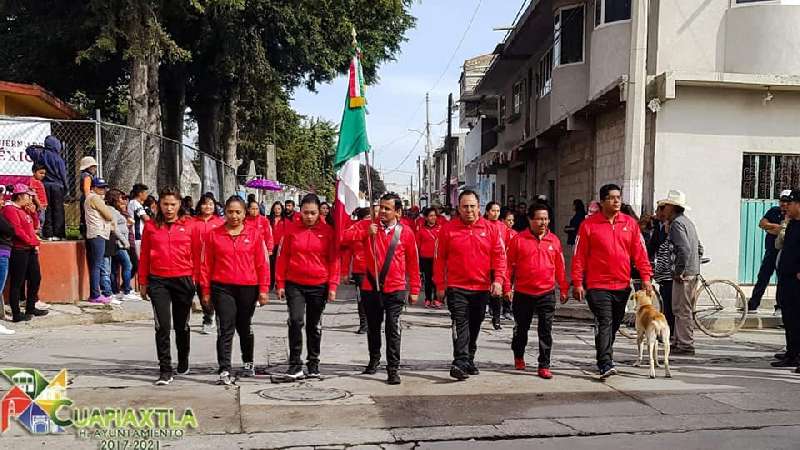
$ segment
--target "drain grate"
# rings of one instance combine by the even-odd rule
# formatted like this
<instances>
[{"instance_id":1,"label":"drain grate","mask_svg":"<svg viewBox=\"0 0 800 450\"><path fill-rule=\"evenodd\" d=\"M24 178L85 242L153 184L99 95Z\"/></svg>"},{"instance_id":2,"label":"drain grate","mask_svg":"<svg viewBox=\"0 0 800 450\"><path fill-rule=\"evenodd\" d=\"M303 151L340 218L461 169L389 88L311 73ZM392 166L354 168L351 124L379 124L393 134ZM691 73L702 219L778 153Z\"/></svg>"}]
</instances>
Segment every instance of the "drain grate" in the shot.
<instances>
[{"instance_id":1,"label":"drain grate","mask_svg":"<svg viewBox=\"0 0 800 450\"><path fill-rule=\"evenodd\" d=\"M296 387L292 387L262 390L258 392L258 395L266 399L298 402L310 402L340 400L345 399L352 395L347 391L331 388L319 388L305 385L301 385Z\"/></svg>"}]
</instances>

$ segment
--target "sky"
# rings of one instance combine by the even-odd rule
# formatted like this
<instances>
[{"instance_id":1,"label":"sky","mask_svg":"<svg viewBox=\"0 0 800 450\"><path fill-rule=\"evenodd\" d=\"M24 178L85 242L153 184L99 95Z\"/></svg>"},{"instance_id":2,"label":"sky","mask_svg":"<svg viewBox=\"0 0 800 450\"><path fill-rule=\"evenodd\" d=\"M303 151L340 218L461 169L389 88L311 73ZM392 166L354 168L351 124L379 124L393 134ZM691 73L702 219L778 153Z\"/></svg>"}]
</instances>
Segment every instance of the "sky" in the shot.
<instances>
[{"instance_id":1,"label":"sky","mask_svg":"<svg viewBox=\"0 0 800 450\"><path fill-rule=\"evenodd\" d=\"M493 28L510 27L525 0L423 0L413 5L411 12L417 19L416 27L408 31L396 61L385 63L379 69L379 82L367 88L368 110L368 132L373 151L373 165L380 170L389 189L401 192L408 187L412 174L417 187L417 157L425 153L425 140L420 133L408 130L413 129L423 132L425 127L425 93L430 92L431 129L433 149L439 147L446 132L447 95L453 93L454 101L458 102L460 73L465 60L483 54L491 53L505 35L506 31L493 31ZM322 118L338 124L342 115L342 97L346 91L346 77L342 76L328 84L318 86L316 94L300 88L295 93L292 104L299 114ZM453 117L454 130L458 130L458 117L456 112Z\"/></svg>"}]
</instances>

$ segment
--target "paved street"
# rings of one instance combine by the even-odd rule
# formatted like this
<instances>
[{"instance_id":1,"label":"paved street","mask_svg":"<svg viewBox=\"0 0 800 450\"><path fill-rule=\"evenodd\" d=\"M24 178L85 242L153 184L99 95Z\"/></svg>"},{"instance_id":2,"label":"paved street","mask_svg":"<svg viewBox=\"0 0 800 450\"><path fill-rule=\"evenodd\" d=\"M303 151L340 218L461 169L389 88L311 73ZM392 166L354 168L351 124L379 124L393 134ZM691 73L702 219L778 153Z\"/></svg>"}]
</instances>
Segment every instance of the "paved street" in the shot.
<instances>
[{"instance_id":1,"label":"paved street","mask_svg":"<svg viewBox=\"0 0 800 450\"><path fill-rule=\"evenodd\" d=\"M633 368L634 342L619 338L616 356L622 374L603 383L593 379L593 346L591 322L556 320L553 380L547 381L535 377L536 341L532 333L527 360L535 368L524 373L513 370L510 346L511 324L496 332L486 323L480 339L478 358L481 375L456 383L447 374L451 350L448 314L412 306L404 316L402 386L386 386L384 370L373 376L359 375L367 355L365 337L354 334L357 323L354 301L345 299L329 305L325 314L321 371L325 379L297 384L271 384L266 373L285 370L285 305L275 302L256 311L257 364L264 375L227 388L216 385L215 336L199 335L200 315L192 317L192 373L161 389L151 384L157 374L151 321L96 325L80 325L49 329L24 329L14 336L4 337L0 352L3 367L36 367L50 375L66 367L72 380L68 393L78 406L193 407L200 426L181 440L162 442L162 448L272 448L311 447L340 448L362 445L366 448L495 449L530 448L797 448L796 437L800 427L800 377L787 369L771 369L768 364L773 353L782 347L782 329L740 333L734 340L699 337L696 357L673 357L673 379L648 379L645 368ZM1 438L5 448L28 449L52 444L67 448L97 448L97 442L75 440L74 436L30 437L16 425ZM239 358L235 343L234 362Z\"/></svg>"}]
</instances>

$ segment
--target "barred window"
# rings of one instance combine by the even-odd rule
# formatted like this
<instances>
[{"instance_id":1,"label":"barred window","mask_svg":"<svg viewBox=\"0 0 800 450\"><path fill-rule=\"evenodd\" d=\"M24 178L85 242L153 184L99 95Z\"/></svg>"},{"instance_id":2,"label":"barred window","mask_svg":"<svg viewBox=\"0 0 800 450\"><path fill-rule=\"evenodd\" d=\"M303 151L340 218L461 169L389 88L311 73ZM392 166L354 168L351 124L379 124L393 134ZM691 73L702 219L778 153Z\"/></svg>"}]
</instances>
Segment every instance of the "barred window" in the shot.
<instances>
[{"instance_id":1,"label":"barred window","mask_svg":"<svg viewBox=\"0 0 800 450\"><path fill-rule=\"evenodd\" d=\"M800 187L800 155L792 154L745 154L743 158L741 192L741 198L746 199L778 199L782 190Z\"/></svg>"}]
</instances>

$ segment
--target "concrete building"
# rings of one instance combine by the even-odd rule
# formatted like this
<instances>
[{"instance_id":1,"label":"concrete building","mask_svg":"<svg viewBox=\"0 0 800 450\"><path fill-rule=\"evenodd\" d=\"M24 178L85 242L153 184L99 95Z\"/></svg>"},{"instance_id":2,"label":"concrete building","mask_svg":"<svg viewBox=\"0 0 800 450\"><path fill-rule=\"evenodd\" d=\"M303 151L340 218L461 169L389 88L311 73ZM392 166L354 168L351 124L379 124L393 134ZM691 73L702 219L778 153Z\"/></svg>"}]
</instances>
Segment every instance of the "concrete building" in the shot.
<instances>
[{"instance_id":1,"label":"concrete building","mask_svg":"<svg viewBox=\"0 0 800 450\"><path fill-rule=\"evenodd\" d=\"M763 251L763 236L756 226L760 214L776 201L779 190L800 186L800 14L800 2L783 0L649 0L541 0L532 2L493 53L494 59L466 99L474 103L495 100L494 114L482 106L470 133L484 134L489 127L496 132L496 145L481 152L476 163L482 173L495 174L493 199L505 202L510 195L529 202L536 194L547 194L555 208L556 229L561 230L571 215L572 199L594 200L601 185L611 182L624 186L626 201L647 211L671 189L683 189L693 210L688 215L696 222L704 246L714 262L704 270L709 275L752 283ZM495 138L479 139L483 148Z\"/></svg>"}]
</instances>

